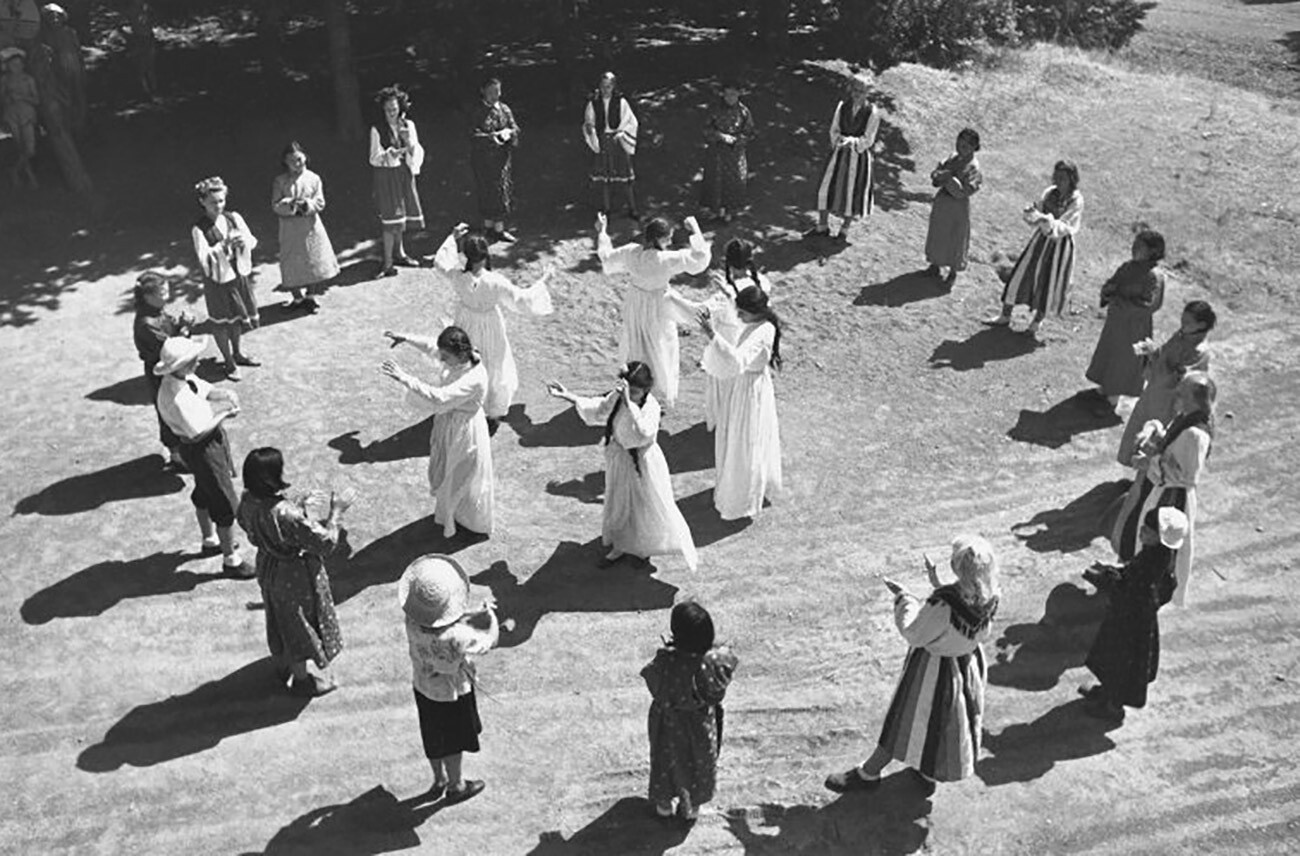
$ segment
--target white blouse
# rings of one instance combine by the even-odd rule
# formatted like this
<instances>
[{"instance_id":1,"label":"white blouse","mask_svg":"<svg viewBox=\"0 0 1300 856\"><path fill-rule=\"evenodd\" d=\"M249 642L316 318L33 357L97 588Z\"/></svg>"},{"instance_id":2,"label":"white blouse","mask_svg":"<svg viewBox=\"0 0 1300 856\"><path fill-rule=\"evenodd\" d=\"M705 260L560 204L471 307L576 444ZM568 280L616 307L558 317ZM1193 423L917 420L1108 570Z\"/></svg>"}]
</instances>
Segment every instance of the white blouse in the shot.
<instances>
[{"instance_id":1,"label":"white blouse","mask_svg":"<svg viewBox=\"0 0 1300 856\"><path fill-rule=\"evenodd\" d=\"M415 125L407 118L403 123L409 135L409 148L404 154L395 151L395 149L382 147L379 129L372 126L370 130L369 160L371 167L388 168L398 168L405 162L414 176L419 176L425 157L425 152L419 140ZM396 131L393 135L395 140L398 136Z\"/></svg>"},{"instance_id":2,"label":"white blouse","mask_svg":"<svg viewBox=\"0 0 1300 856\"><path fill-rule=\"evenodd\" d=\"M216 218L213 228L221 239L216 245L210 244L207 237L197 224L192 229L192 239L196 256L205 276L218 283L224 284L235 280L239 275L248 276L252 271L251 252L257 245L257 240L240 214L229 210ZM243 246L236 250L228 241L234 233L243 237ZM234 229L230 229L230 221L234 222Z\"/></svg>"}]
</instances>

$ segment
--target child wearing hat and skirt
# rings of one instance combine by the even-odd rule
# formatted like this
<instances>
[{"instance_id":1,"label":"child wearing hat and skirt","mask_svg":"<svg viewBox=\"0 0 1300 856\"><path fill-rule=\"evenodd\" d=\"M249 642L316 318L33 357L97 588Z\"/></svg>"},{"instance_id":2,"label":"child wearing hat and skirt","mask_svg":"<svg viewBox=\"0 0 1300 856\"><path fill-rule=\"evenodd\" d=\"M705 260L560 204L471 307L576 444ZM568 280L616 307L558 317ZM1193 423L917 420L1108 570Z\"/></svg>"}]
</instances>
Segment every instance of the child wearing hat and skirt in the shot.
<instances>
[{"instance_id":1,"label":"child wearing hat and skirt","mask_svg":"<svg viewBox=\"0 0 1300 856\"><path fill-rule=\"evenodd\" d=\"M486 787L483 781L462 778L463 752L479 752L481 727L475 696L476 670L472 657L489 651L498 642L499 626L495 613L486 600L478 612L469 612L469 578L461 566L450 556L429 553L411 562L398 582L398 599L406 617L406 629L413 672L413 687L423 745L435 778L428 795L447 804L460 803L477 795Z\"/></svg>"}]
</instances>

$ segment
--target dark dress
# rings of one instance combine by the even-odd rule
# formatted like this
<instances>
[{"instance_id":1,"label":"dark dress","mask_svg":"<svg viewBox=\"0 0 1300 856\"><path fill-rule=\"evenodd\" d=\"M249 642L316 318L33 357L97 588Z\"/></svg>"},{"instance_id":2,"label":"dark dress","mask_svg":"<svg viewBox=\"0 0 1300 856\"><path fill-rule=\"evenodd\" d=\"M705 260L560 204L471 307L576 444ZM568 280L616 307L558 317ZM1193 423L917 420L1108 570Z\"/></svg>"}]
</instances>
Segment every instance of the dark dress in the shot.
<instances>
[{"instance_id":1,"label":"dark dress","mask_svg":"<svg viewBox=\"0 0 1300 856\"><path fill-rule=\"evenodd\" d=\"M705 158L702 193L702 203L705 208L734 210L744 207L747 201L746 190L748 170L746 147L754 131L753 120L749 110L742 102L730 107L723 101L711 112L705 131L708 147ZM722 134L734 137L734 142L729 143L722 141Z\"/></svg>"},{"instance_id":2,"label":"dark dress","mask_svg":"<svg viewBox=\"0 0 1300 856\"><path fill-rule=\"evenodd\" d=\"M504 102L499 101L494 104L480 102L472 113L471 165L475 181L479 213L484 219L500 221L511 213L513 199L512 154L517 142L519 129L511 110ZM499 144L493 135L508 128L513 132L508 141Z\"/></svg>"},{"instance_id":3,"label":"dark dress","mask_svg":"<svg viewBox=\"0 0 1300 856\"><path fill-rule=\"evenodd\" d=\"M661 649L641 673L653 698L648 717L651 768L648 799L661 806L685 792L695 807L712 799L715 790L717 762L722 736L722 702L738 662L736 657L724 648L715 648L702 655L666 647Z\"/></svg>"},{"instance_id":4,"label":"dark dress","mask_svg":"<svg viewBox=\"0 0 1300 856\"><path fill-rule=\"evenodd\" d=\"M1100 387L1103 394L1109 396L1140 396L1143 390L1146 359L1133 352L1133 344L1153 336L1153 316L1162 306L1165 284L1164 273L1151 262L1130 260L1122 265L1102 287L1100 299L1102 306L1107 308L1106 320L1086 373L1086 378Z\"/></svg>"},{"instance_id":5,"label":"dark dress","mask_svg":"<svg viewBox=\"0 0 1300 856\"><path fill-rule=\"evenodd\" d=\"M1088 669L1097 677L1110 701L1117 705L1140 708L1146 705L1148 685L1156 679L1159 663L1159 631L1157 614L1160 607L1169 602L1176 587L1175 570L1176 552L1161 544L1146 546L1119 570L1117 579L1111 588L1108 608L1085 662Z\"/></svg>"},{"instance_id":6,"label":"dark dress","mask_svg":"<svg viewBox=\"0 0 1300 856\"><path fill-rule=\"evenodd\" d=\"M245 491L238 512L238 521L257 550L256 569L265 604L267 644L272 657L297 661L313 660L322 670L342 651L342 642L329 579L322 558L334 551L339 538L339 527L312 520L300 505L283 498L262 499Z\"/></svg>"}]
</instances>

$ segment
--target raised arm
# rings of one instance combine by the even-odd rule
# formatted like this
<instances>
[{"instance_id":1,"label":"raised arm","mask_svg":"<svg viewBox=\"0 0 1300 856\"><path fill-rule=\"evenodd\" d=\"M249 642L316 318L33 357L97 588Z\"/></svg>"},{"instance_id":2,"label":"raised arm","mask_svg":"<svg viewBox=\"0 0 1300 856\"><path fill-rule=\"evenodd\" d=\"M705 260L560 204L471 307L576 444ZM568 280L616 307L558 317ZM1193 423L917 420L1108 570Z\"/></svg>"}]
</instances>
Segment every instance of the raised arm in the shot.
<instances>
[{"instance_id":1,"label":"raised arm","mask_svg":"<svg viewBox=\"0 0 1300 856\"><path fill-rule=\"evenodd\" d=\"M288 540L295 545L309 553L321 556L329 555L336 548L339 537L339 520L337 514L333 512L323 521L313 520L302 506L289 502L283 502L276 506L276 516L282 532L290 536Z\"/></svg>"},{"instance_id":2,"label":"raised arm","mask_svg":"<svg viewBox=\"0 0 1300 856\"><path fill-rule=\"evenodd\" d=\"M722 379L734 377L746 372L761 372L771 359L771 350L774 339L774 329L771 324L764 323L737 344L733 345L721 336L714 335L704 351L702 362L705 371L712 376Z\"/></svg>"},{"instance_id":3,"label":"raised arm","mask_svg":"<svg viewBox=\"0 0 1300 856\"><path fill-rule=\"evenodd\" d=\"M648 445L656 440L661 418L661 409L659 403L653 396L649 396L643 405L638 405L627 396L624 400L624 404L633 420L634 429L642 442L637 446Z\"/></svg>"},{"instance_id":4,"label":"raised arm","mask_svg":"<svg viewBox=\"0 0 1300 856\"><path fill-rule=\"evenodd\" d=\"M595 427L604 426L607 421L619 394L614 390L602 396L583 396L571 395L566 398L575 406L575 411L585 424Z\"/></svg>"},{"instance_id":5,"label":"raised arm","mask_svg":"<svg viewBox=\"0 0 1300 856\"><path fill-rule=\"evenodd\" d=\"M519 287L514 285L504 275L496 274L489 279L497 295L499 304L512 311L538 316L551 314L554 310L548 283L551 272L548 268L530 287Z\"/></svg>"},{"instance_id":6,"label":"raised arm","mask_svg":"<svg viewBox=\"0 0 1300 856\"><path fill-rule=\"evenodd\" d=\"M938 640L944 633L949 624L949 607L942 602L934 603L924 602L907 592L903 592L895 596L894 610L896 627L908 644L914 647L923 647Z\"/></svg>"}]
</instances>

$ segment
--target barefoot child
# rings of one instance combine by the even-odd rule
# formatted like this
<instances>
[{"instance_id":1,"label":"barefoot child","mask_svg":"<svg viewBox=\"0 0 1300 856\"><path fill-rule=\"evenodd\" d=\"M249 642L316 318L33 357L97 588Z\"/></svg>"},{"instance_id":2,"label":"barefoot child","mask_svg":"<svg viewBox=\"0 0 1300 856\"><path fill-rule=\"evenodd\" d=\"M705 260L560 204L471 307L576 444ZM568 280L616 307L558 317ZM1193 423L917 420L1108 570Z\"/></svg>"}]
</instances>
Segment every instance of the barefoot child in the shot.
<instances>
[{"instance_id":1,"label":"barefoot child","mask_svg":"<svg viewBox=\"0 0 1300 856\"><path fill-rule=\"evenodd\" d=\"M179 472L186 472L179 450L179 441L157 410L158 393L162 383L162 377L154 373L153 369L160 359L163 343L170 337L188 337L195 320L187 311L178 315L164 310L170 295L168 280L162 275L149 270L139 277L134 289L135 319L133 329L134 344L143 363L144 375L151 391L151 401L154 405L159 427L159 440L168 452L167 468Z\"/></svg>"},{"instance_id":2,"label":"barefoot child","mask_svg":"<svg viewBox=\"0 0 1300 856\"><path fill-rule=\"evenodd\" d=\"M670 618L671 636L641 672L652 697L648 720L651 762L649 797L659 818L671 817L675 798L678 816L689 823L697 819L700 806L713 798L723 727L722 702L739 660L724 646L715 646L713 621L705 608L691 601L675 605Z\"/></svg>"},{"instance_id":3,"label":"barefoot child","mask_svg":"<svg viewBox=\"0 0 1300 856\"><path fill-rule=\"evenodd\" d=\"M411 562L398 582L398 601L406 616L406 629L413 672L413 687L424 750L435 777L428 795L448 805L468 800L484 790L485 782L462 778L462 753L480 751L479 736L482 730L475 696L476 670L471 657L488 651L498 642L499 624L492 608L486 601L477 613L469 613L469 579L462 567L451 557L429 553Z\"/></svg>"},{"instance_id":4,"label":"barefoot child","mask_svg":"<svg viewBox=\"0 0 1300 856\"><path fill-rule=\"evenodd\" d=\"M1099 386L1099 392L1115 407L1120 396L1137 396L1142 393L1145 358L1134 351L1134 344L1149 339L1153 332L1153 315L1162 305L1165 287L1165 275L1157 266L1165 253L1165 241L1160 233L1143 228L1134 239L1131 260L1121 265L1101 289L1100 306L1107 308L1106 320L1086 373L1086 378Z\"/></svg>"},{"instance_id":5,"label":"barefoot child","mask_svg":"<svg viewBox=\"0 0 1300 856\"><path fill-rule=\"evenodd\" d=\"M957 135L956 152L937 166L931 174L932 185L938 188L932 204L925 248L929 275L937 277L945 266L949 269L943 283L950 288L955 282L958 272L966 269L970 238L970 197L980 189L983 178L974 154L980 150L980 135L972 128L965 128Z\"/></svg>"}]
</instances>

